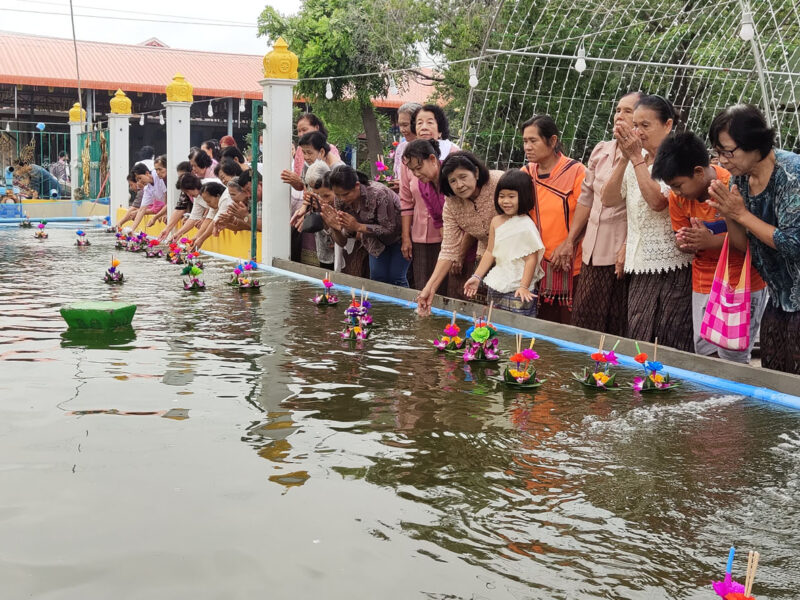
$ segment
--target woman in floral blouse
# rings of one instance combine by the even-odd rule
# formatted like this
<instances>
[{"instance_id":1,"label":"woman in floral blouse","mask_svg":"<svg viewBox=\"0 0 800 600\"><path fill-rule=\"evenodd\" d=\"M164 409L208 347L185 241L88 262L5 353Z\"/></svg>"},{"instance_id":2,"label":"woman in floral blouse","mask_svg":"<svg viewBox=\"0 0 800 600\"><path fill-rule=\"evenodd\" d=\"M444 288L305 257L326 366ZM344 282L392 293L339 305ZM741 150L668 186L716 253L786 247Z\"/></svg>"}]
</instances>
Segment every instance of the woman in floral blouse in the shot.
<instances>
[{"instance_id":1,"label":"woman in floral blouse","mask_svg":"<svg viewBox=\"0 0 800 600\"><path fill-rule=\"evenodd\" d=\"M732 245L743 252L750 244L753 265L767 284L770 297L761 323L762 367L800 374L800 155L774 148L775 130L769 127L759 109L751 105L737 105L728 108L717 116L711 124L709 137L719 156L720 165L731 173L730 189L719 181L712 182L709 192L712 198L709 203L725 217Z\"/></svg>"}]
</instances>

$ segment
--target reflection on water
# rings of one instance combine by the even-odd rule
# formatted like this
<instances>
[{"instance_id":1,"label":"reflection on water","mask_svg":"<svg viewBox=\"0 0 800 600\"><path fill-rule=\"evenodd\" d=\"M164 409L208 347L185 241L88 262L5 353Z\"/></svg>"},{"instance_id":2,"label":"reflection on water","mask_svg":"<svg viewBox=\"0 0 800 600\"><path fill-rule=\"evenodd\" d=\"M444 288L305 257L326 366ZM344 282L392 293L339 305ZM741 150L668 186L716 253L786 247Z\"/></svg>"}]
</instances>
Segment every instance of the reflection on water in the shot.
<instances>
[{"instance_id":1,"label":"reflection on water","mask_svg":"<svg viewBox=\"0 0 800 600\"><path fill-rule=\"evenodd\" d=\"M100 282L112 241L99 235L78 256L70 232L53 231L49 240L36 244L23 233L0 230L0 398L0 449L7 461L0 473L0 536L21 541L13 556L0 557L0 574L17 596L123 595L130 570L153 574L136 588L156 597L250 597L266 586L274 597L352 598L354 580L369 598L711 598L709 579L720 576L731 543L741 550L734 575L742 579L747 548L762 554L755 590L756 596L787 600L796 597L800 482L800 420L795 413L686 384L679 392L638 398L629 392L592 393L569 378L585 358L539 342L538 374L549 381L534 393L507 390L490 379L499 369L472 365L429 349L446 319L418 319L410 309L376 302L372 313L379 326L362 347L338 338L344 321L341 309L316 307L307 302L319 286L265 274L261 295L240 294L223 285L231 265L209 259L206 295L183 293L178 266L123 254L126 283L114 289ZM79 299L117 299L136 302L135 333L113 339L78 339L66 333L57 308ZM49 287L35 290L19 281L16 264L48 275ZM165 419L121 419L117 416L161 416ZM58 568L70 556L69 575Z\"/></svg>"}]
</instances>

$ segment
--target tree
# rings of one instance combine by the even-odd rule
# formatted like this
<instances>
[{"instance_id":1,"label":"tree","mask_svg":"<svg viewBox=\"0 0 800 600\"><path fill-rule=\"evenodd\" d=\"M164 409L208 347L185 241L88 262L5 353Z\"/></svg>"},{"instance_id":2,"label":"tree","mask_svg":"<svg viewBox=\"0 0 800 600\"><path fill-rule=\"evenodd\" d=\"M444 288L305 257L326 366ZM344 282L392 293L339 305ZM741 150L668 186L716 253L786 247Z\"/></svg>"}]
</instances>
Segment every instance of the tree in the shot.
<instances>
[{"instance_id":1,"label":"tree","mask_svg":"<svg viewBox=\"0 0 800 600\"><path fill-rule=\"evenodd\" d=\"M282 35L299 58L299 94L312 100L325 98L326 86L330 81L334 100L351 99L358 104L367 141L368 155L372 166L382 150L378 123L371 98L386 97L390 79L383 73L388 69L409 69L419 63L417 46L422 31L418 20L423 11L417 9L418 0L305 0L298 15L286 17L271 7L266 7L258 19L259 34L273 40ZM398 87L404 82L403 73L393 74ZM357 78L352 75L369 74L373 74Z\"/></svg>"}]
</instances>

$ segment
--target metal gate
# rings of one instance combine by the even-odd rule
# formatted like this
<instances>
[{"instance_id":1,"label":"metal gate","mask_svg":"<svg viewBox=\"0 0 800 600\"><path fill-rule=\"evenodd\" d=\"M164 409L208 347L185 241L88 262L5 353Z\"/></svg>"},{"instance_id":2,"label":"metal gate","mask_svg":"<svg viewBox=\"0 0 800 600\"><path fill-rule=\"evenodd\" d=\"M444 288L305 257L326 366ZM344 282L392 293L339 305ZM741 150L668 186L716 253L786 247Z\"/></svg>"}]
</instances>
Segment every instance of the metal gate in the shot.
<instances>
[{"instance_id":1,"label":"metal gate","mask_svg":"<svg viewBox=\"0 0 800 600\"><path fill-rule=\"evenodd\" d=\"M99 128L79 135L78 149L79 153L78 162L78 181L73 182L73 199L77 200L84 199L95 199L107 196L109 188L109 138L108 129Z\"/></svg>"}]
</instances>

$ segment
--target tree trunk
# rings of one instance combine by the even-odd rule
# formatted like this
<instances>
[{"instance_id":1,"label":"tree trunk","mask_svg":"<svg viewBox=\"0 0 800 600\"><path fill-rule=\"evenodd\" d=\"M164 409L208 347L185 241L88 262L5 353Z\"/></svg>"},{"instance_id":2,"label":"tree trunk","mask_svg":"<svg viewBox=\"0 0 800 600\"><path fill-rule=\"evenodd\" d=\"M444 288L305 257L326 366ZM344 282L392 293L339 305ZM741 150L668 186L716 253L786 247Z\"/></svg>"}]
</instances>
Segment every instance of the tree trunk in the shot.
<instances>
[{"instance_id":1,"label":"tree trunk","mask_svg":"<svg viewBox=\"0 0 800 600\"><path fill-rule=\"evenodd\" d=\"M361 115L367 142L367 154L370 165L370 169L372 177L376 177L377 171L375 164L378 156L382 151L381 139L377 121L373 106L370 100L360 100Z\"/></svg>"}]
</instances>

